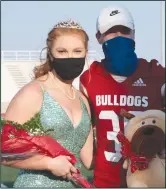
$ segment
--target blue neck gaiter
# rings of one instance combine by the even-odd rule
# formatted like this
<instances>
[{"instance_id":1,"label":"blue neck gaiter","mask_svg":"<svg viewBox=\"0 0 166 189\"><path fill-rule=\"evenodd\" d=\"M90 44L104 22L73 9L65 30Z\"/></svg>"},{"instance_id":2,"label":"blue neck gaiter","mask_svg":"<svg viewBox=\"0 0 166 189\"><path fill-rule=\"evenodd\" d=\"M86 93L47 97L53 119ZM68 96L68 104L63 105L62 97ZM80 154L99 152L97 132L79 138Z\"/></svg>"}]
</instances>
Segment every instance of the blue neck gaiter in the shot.
<instances>
[{"instance_id":1,"label":"blue neck gaiter","mask_svg":"<svg viewBox=\"0 0 166 189\"><path fill-rule=\"evenodd\" d=\"M138 66L138 59L136 53L134 52L135 50L135 44L134 40L125 37L119 36L117 37L104 42L102 47L105 55L105 58L103 62L104 64L105 69L110 73L121 76L125 76L127 77L132 75L136 70Z\"/></svg>"}]
</instances>

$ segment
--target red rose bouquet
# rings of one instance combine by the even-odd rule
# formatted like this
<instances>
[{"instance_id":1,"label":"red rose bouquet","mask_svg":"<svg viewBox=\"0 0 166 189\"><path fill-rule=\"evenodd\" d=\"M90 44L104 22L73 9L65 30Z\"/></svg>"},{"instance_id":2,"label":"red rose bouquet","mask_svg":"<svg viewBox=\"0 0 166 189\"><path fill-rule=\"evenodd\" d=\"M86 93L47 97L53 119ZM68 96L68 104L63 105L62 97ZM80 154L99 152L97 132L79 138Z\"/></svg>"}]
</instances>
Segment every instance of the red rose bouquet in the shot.
<instances>
[{"instance_id":1,"label":"red rose bouquet","mask_svg":"<svg viewBox=\"0 0 166 189\"><path fill-rule=\"evenodd\" d=\"M39 118L39 114L36 115L36 116L29 121L22 125L17 123L11 122L12 121L1 120L2 127L1 134L1 144L2 160L10 160L11 158L16 159L24 159L37 153L46 155L47 156L54 158L61 155L69 156L71 157L71 161L70 162L74 165L77 161L75 157L75 156L62 146L54 139L50 136L49 137L49 132L53 131L53 129L48 130L44 130L40 122ZM81 175L79 170L77 170L77 174L72 174L72 181L76 184L82 187L87 188L93 188L93 186Z\"/></svg>"}]
</instances>

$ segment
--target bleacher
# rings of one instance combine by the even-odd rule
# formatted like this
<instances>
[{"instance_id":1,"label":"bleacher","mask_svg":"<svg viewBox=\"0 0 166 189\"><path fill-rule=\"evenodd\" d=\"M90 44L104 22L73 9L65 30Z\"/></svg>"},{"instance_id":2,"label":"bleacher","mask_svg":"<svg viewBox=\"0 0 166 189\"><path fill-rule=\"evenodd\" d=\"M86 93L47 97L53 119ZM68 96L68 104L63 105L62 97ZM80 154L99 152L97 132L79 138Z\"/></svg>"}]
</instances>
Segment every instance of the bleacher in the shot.
<instances>
[{"instance_id":1,"label":"bleacher","mask_svg":"<svg viewBox=\"0 0 166 189\"><path fill-rule=\"evenodd\" d=\"M5 112L9 103L16 93L26 84L32 79L33 75L33 70L35 66L41 64L40 59L40 51L1 51L1 113ZM99 54L98 54L94 51L89 51L84 70L88 69L88 65L89 65L95 60L100 60L101 58ZM78 78L74 81L73 85L77 88L79 87L79 78ZM45 56L44 52L41 57L42 63L44 60Z\"/></svg>"}]
</instances>

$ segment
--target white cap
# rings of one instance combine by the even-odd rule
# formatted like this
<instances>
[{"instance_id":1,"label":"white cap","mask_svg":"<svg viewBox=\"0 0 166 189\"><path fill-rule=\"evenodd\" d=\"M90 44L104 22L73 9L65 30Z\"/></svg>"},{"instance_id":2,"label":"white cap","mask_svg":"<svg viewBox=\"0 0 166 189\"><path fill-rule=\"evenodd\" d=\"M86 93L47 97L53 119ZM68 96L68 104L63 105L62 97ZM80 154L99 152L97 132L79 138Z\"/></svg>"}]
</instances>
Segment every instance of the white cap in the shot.
<instances>
[{"instance_id":1,"label":"white cap","mask_svg":"<svg viewBox=\"0 0 166 189\"><path fill-rule=\"evenodd\" d=\"M118 25L122 25L127 27L133 30L134 30L134 22L132 16L129 11L125 8L124 7L114 6L115 7L111 7L105 8L101 11L99 16L97 20L97 26L96 24L97 30L98 32L99 30L102 35L104 33L114 26Z\"/></svg>"}]
</instances>

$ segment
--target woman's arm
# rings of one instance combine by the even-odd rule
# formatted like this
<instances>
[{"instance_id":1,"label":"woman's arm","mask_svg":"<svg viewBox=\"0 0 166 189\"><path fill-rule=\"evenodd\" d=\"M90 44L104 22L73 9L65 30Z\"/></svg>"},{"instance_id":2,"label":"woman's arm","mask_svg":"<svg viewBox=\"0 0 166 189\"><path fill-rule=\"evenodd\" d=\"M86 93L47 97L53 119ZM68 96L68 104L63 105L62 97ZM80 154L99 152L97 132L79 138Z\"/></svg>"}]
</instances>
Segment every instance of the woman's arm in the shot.
<instances>
[{"instance_id":1,"label":"woman's arm","mask_svg":"<svg viewBox=\"0 0 166 189\"><path fill-rule=\"evenodd\" d=\"M14 97L10 103L5 114L4 119L16 122L22 124L29 120L40 110L42 102L42 93L39 84L35 83L36 82L31 82L21 89ZM48 160L48 157L45 157L41 155L37 155L37 156L29 158L26 160L6 161L2 162L3 165L7 166L11 166L16 168L35 169L47 169L46 160ZM35 163L38 162L37 164Z\"/></svg>"},{"instance_id":2,"label":"woman's arm","mask_svg":"<svg viewBox=\"0 0 166 189\"><path fill-rule=\"evenodd\" d=\"M40 155L35 155L35 156L28 158L25 160L21 160L7 161L3 161L1 164L5 166L9 166L11 167L23 169L36 170L48 170L48 163L51 158L46 156Z\"/></svg>"},{"instance_id":3,"label":"woman's arm","mask_svg":"<svg viewBox=\"0 0 166 189\"><path fill-rule=\"evenodd\" d=\"M42 104L43 98L43 94L39 84L36 82L31 82L18 92L9 105L9 106L5 114L5 115L4 119L16 122L22 124L31 119L34 115L40 111ZM18 168L24 169L39 170L48 170L52 172L54 174L58 176L63 176L70 173L70 171L76 171L76 170L69 161L70 157L60 156L56 158L52 158L42 155L36 155L36 156L29 158L25 160L7 161L2 163L3 165Z\"/></svg>"},{"instance_id":4,"label":"woman's arm","mask_svg":"<svg viewBox=\"0 0 166 189\"><path fill-rule=\"evenodd\" d=\"M91 168L93 157L93 130L91 125L91 129L87 139L86 142L81 150L80 156L81 160L86 168L88 169ZM82 97L87 108L87 110L89 114L90 118L91 117L90 108L88 101L85 97L85 96L82 95Z\"/></svg>"},{"instance_id":5,"label":"woman's arm","mask_svg":"<svg viewBox=\"0 0 166 189\"><path fill-rule=\"evenodd\" d=\"M85 144L84 145L81 151L80 156L81 160L86 168L89 169L92 167L93 157L93 131L91 127L91 130Z\"/></svg>"},{"instance_id":6,"label":"woman's arm","mask_svg":"<svg viewBox=\"0 0 166 189\"><path fill-rule=\"evenodd\" d=\"M71 178L71 172L77 172L76 168L69 162L71 159L70 157L66 156L59 156L55 158L51 158L43 155L36 155L32 157L25 160L8 161L4 161L3 160L2 165L21 169L34 170L46 170L52 172L54 175L59 176L63 176L65 179L67 175L68 178Z\"/></svg>"}]
</instances>

